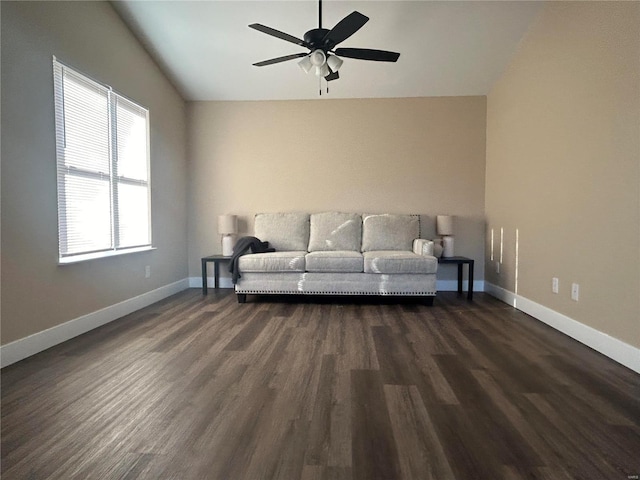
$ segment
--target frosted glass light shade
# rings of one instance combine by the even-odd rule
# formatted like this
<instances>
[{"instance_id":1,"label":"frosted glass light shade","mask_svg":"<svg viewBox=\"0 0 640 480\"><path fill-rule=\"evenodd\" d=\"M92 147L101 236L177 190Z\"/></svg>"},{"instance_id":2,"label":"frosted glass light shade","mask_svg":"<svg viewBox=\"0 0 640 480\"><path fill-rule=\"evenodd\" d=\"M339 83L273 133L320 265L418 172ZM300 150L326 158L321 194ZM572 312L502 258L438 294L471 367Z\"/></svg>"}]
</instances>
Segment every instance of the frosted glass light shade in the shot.
<instances>
[{"instance_id":1,"label":"frosted glass light shade","mask_svg":"<svg viewBox=\"0 0 640 480\"><path fill-rule=\"evenodd\" d=\"M330 72L329 68L326 63L319 67L316 67L316 75L320 77L324 77L328 75L329 75Z\"/></svg>"},{"instance_id":2,"label":"frosted glass light shade","mask_svg":"<svg viewBox=\"0 0 640 480\"><path fill-rule=\"evenodd\" d=\"M316 49L309 55L310 61L314 66L319 67L325 64L326 62L326 57L325 53L321 50L320 49Z\"/></svg>"},{"instance_id":3,"label":"frosted glass light shade","mask_svg":"<svg viewBox=\"0 0 640 480\"><path fill-rule=\"evenodd\" d=\"M445 215L438 215L436 218L436 226L437 234L444 236L453 235L453 216Z\"/></svg>"},{"instance_id":4,"label":"frosted glass light shade","mask_svg":"<svg viewBox=\"0 0 640 480\"><path fill-rule=\"evenodd\" d=\"M312 69L314 65L313 65L309 56L305 56L298 64L302 70L306 73L308 73Z\"/></svg>"},{"instance_id":5,"label":"frosted glass light shade","mask_svg":"<svg viewBox=\"0 0 640 480\"><path fill-rule=\"evenodd\" d=\"M328 66L333 72L337 72L342 65L343 64L343 60L338 57L334 55L329 55L327 61Z\"/></svg>"},{"instance_id":6,"label":"frosted glass light shade","mask_svg":"<svg viewBox=\"0 0 640 480\"><path fill-rule=\"evenodd\" d=\"M237 233L237 215L230 215L226 214L218 216L218 233L222 235L226 235L233 234Z\"/></svg>"}]
</instances>

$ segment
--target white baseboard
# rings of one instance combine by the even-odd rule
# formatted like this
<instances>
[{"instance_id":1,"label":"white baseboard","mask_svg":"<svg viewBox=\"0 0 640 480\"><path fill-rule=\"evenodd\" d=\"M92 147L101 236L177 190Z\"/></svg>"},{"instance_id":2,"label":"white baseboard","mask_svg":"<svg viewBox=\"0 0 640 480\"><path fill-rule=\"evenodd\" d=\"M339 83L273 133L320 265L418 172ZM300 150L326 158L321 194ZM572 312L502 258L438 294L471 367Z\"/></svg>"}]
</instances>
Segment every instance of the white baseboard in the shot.
<instances>
[{"instance_id":1,"label":"white baseboard","mask_svg":"<svg viewBox=\"0 0 640 480\"><path fill-rule=\"evenodd\" d=\"M436 280L436 287L437 291L457 291L458 285L456 280ZM483 292L485 287L483 280L474 280L473 285L473 292ZM468 289L468 283L466 279L465 279L462 286L465 293Z\"/></svg>"},{"instance_id":2,"label":"white baseboard","mask_svg":"<svg viewBox=\"0 0 640 480\"><path fill-rule=\"evenodd\" d=\"M624 342L542 305L490 283L486 281L485 286L486 292L504 302L522 311L557 330L586 345L604 355L640 374L640 350Z\"/></svg>"},{"instance_id":3,"label":"white baseboard","mask_svg":"<svg viewBox=\"0 0 640 480\"><path fill-rule=\"evenodd\" d=\"M189 277L188 280L189 288L202 288L202 277ZM227 277L220 277L219 280L219 288L234 288L231 278ZM214 288L214 277L208 277L207 281L208 288Z\"/></svg>"},{"instance_id":4,"label":"white baseboard","mask_svg":"<svg viewBox=\"0 0 640 480\"><path fill-rule=\"evenodd\" d=\"M485 292L502 301L517 308L516 303L516 299L517 297L514 293L493 284L485 281Z\"/></svg>"},{"instance_id":5,"label":"white baseboard","mask_svg":"<svg viewBox=\"0 0 640 480\"><path fill-rule=\"evenodd\" d=\"M66 322L7 344L0 346L0 366L5 367L91 330L129 314L188 288L190 282L184 279L143 294Z\"/></svg>"},{"instance_id":6,"label":"white baseboard","mask_svg":"<svg viewBox=\"0 0 640 480\"><path fill-rule=\"evenodd\" d=\"M457 280L437 280L436 285L437 291L457 291ZM202 281L201 277L189 277L189 288L202 288ZM231 278L227 277L223 277L219 279L219 288L233 288L233 284ZM476 280L473 282L474 288L474 292L480 292L484 291L484 281L480 280ZM214 283L214 277L208 277L208 287L213 289ZM467 292L467 282L466 279L463 283L463 290Z\"/></svg>"}]
</instances>

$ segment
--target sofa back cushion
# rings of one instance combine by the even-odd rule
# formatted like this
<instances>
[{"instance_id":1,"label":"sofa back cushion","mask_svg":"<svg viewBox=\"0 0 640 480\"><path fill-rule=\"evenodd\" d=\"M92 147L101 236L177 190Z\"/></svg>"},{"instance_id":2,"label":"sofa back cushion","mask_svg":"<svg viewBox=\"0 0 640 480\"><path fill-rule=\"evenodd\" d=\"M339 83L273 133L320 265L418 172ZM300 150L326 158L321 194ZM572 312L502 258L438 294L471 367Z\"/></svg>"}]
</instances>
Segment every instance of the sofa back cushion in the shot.
<instances>
[{"instance_id":1,"label":"sofa back cushion","mask_svg":"<svg viewBox=\"0 0 640 480\"><path fill-rule=\"evenodd\" d=\"M254 226L254 235L262 241L268 241L272 247L279 251L307 251L307 247L309 242L309 214L305 213L262 213L256 215Z\"/></svg>"},{"instance_id":2,"label":"sofa back cushion","mask_svg":"<svg viewBox=\"0 0 640 480\"><path fill-rule=\"evenodd\" d=\"M362 218L360 214L330 212L322 213L312 214L310 218L310 237L308 250L311 252L316 251L355 251L359 252L361 248L362 230Z\"/></svg>"},{"instance_id":3,"label":"sofa back cushion","mask_svg":"<svg viewBox=\"0 0 640 480\"><path fill-rule=\"evenodd\" d=\"M419 216L415 215L385 214L377 214L373 215L363 215L363 227L362 252L385 250L397 250L412 251L413 240L419 237Z\"/></svg>"}]
</instances>

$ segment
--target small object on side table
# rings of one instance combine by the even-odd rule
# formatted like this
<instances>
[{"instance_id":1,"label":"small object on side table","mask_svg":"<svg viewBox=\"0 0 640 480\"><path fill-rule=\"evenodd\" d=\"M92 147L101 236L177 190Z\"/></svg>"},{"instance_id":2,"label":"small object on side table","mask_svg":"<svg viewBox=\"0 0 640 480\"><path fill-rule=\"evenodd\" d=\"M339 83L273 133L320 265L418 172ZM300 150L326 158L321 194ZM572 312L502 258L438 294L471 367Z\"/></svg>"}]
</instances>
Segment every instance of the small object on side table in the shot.
<instances>
[{"instance_id":1,"label":"small object on side table","mask_svg":"<svg viewBox=\"0 0 640 480\"><path fill-rule=\"evenodd\" d=\"M462 286L463 278L463 265L468 264L468 284L467 297L470 302L473 298L474 266L474 260L470 258L461 256L454 256L452 257L442 257L437 260L441 264L457 264L458 270L458 293L463 294Z\"/></svg>"},{"instance_id":2,"label":"small object on side table","mask_svg":"<svg viewBox=\"0 0 640 480\"><path fill-rule=\"evenodd\" d=\"M442 236L442 242L443 248L442 257L446 257L449 258L454 257L454 249L453 228L453 216L449 215L437 215L436 220L436 228L437 234Z\"/></svg>"},{"instance_id":3,"label":"small object on side table","mask_svg":"<svg viewBox=\"0 0 640 480\"><path fill-rule=\"evenodd\" d=\"M233 253L234 237L238 230L238 220L236 215L223 214L218 217L218 232L222 237L222 256L231 256Z\"/></svg>"},{"instance_id":4,"label":"small object on side table","mask_svg":"<svg viewBox=\"0 0 640 480\"><path fill-rule=\"evenodd\" d=\"M219 262L228 262L231 260L231 256L217 254L204 257L203 256L201 260L202 272L202 291L203 295L208 295L207 274L207 262L214 262L214 288L218 290L219 282Z\"/></svg>"}]
</instances>

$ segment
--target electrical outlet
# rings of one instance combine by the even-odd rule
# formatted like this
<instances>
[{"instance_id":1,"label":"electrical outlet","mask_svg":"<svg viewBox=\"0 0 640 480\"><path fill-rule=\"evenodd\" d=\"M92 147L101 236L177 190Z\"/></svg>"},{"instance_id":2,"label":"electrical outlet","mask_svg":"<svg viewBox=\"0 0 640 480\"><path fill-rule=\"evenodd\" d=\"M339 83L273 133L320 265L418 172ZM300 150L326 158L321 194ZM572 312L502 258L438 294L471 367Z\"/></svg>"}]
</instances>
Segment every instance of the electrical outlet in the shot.
<instances>
[{"instance_id":1,"label":"electrical outlet","mask_svg":"<svg viewBox=\"0 0 640 480\"><path fill-rule=\"evenodd\" d=\"M555 277L553 277L552 280L552 291L554 294L558 294L559 292L559 279Z\"/></svg>"},{"instance_id":2,"label":"electrical outlet","mask_svg":"<svg viewBox=\"0 0 640 480\"><path fill-rule=\"evenodd\" d=\"M145 267L145 278L150 278L151 274L151 269L149 265L148 265L146 266Z\"/></svg>"},{"instance_id":3,"label":"electrical outlet","mask_svg":"<svg viewBox=\"0 0 640 480\"><path fill-rule=\"evenodd\" d=\"M579 299L579 286L577 283L573 283L572 285L571 292L571 299L577 302Z\"/></svg>"}]
</instances>

